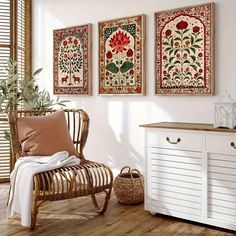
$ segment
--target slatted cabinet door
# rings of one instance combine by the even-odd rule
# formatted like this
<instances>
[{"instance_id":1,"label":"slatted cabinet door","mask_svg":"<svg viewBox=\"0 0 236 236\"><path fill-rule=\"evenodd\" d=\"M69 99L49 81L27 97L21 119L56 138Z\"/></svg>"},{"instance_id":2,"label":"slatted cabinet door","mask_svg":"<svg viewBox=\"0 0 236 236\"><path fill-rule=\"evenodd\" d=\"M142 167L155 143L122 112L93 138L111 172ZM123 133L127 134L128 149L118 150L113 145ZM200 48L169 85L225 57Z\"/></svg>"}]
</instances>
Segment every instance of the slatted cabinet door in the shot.
<instances>
[{"instance_id":1,"label":"slatted cabinet door","mask_svg":"<svg viewBox=\"0 0 236 236\"><path fill-rule=\"evenodd\" d=\"M202 136L195 133L164 131L159 129L157 130L147 130L147 179L149 183L147 183L146 196L147 205L145 205L146 209L151 211L180 217L188 219L197 217L201 217L202 213L202 155L201 151L202 145ZM193 151L189 150L194 144L195 150Z\"/></svg>"},{"instance_id":2,"label":"slatted cabinet door","mask_svg":"<svg viewBox=\"0 0 236 236\"><path fill-rule=\"evenodd\" d=\"M209 217L215 219L219 220L232 222L236 222L236 160L235 156L225 156L224 161L216 159L220 156L215 154L211 154L209 160L209 192L208 197L209 195L209 202L208 200L209 206L208 208L209 212ZM231 167L228 166L230 163Z\"/></svg>"},{"instance_id":3,"label":"slatted cabinet door","mask_svg":"<svg viewBox=\"0 0 236 236\"><path fill-rule=\"evenodd\" d=\"M150 180L147 196L151 205L157 212L165 214L168 211L170 215L176 216L175 213L179 213L189 217L189 215L197 216L201 216L201 189L202 191L201 182L201 153L199 152L184 151L180 150L149 147L148 150L148 159L149 163L147 171L149 174L149 182Z\"/></svg>"},{"instance_id":4,"label":"slatted cabinet door","mask_svg":"<svg viewBox=\"0 0 236 236\"><path fill-rule=\"evenodd\" d=\"M234 135L211 134L206 136L206 147L209 152L208 157L208 217L212 219L218 220L223 222L234 223L236 222L236 150L233 144L236 144L236 136Z\"/></svg>"}]
</instances>

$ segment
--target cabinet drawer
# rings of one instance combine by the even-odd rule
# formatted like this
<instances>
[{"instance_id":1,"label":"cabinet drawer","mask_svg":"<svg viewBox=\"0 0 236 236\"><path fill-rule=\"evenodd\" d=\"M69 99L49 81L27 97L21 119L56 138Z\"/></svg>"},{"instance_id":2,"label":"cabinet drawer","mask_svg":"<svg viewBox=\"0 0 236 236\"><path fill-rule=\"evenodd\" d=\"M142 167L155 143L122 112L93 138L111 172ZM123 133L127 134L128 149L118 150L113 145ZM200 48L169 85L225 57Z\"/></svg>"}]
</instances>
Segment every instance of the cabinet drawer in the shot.
<instances>
[{"instance_id":1,"label":"cabinet drawer","mask_svg":"<svg viewBox=\"0 0 236 236\"><path fill-rule=\"evenodd\" d=\"M155 146L171 148L184 149L192 150L196 149L198 150L202 148L203 144L203 137L201 134L197 133L193 133L174 131L164 131L157 129L159 130L148 130L147 135L147 145L150 146Z\"/></svg>"},{"instance_id":2,"label":"cabinet drawer","mask_svg":"<svg viewBox=\"0 0 236 236\"><path fill-rule=\"evenodd\" d=\"M210 152L223 153L236 155L236 135L224 135L218 134L220 135L214 134L207 134L206 137L206 149ZM235 145L235 147L231 146L234 145Z\"/></svg>"}]
</instances>

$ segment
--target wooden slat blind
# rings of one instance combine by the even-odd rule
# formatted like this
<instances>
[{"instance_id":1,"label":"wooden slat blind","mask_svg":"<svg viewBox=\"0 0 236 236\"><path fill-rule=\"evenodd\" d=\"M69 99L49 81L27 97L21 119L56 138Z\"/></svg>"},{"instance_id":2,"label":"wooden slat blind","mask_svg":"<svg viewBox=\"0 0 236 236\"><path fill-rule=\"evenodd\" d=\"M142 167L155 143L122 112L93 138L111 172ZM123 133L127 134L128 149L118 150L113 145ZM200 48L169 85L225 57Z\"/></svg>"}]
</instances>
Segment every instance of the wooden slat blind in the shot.
<instances>
[{"instance_id":1,"label":"wooden slat blind","mask_svg":"<svg viewBox=\"0 0 236 236\"><path fill-rule=\"evenodd\" d=\"M24 80L26 71L30 73L31 71L31 0L0 0L0 80L4 80L6 76L5 68L7 67L7 61L10 57L17 61L17 72L20 78ZM10 165L10 143L4 137L5 131L9 131L9 128L6 113L0 112L0 182L4 182L9 180L9 175L12 168Z\"/></svg>"},{"instance_id":2,"label":"wooden slat blind","mask_svg":"<svg viewBox=\"0 0 236 236\"><path fill-rule=\"evenodd\" d=\"M11 5L10 1L6 0L0 0L0 80L4 80L6 77L5 67L7 66L7 61L11 54ZM4 137L4 132L9 130L6 114L2 112L0 114L0 182L4 182L8 180L9 179L10 167L10 146L9 141L7 141Z\"/></svg>"},{"instance_id":3,"label":"wooden slat blind","mask_svg":"<svg viewBox=\"0 0 236 236\"><path fill-rule=\"evenodd\" d=\"M18 68L17 68L20 79L23 79L25 74L25 0L18 0L18 9L19 9L17 13L17 52L17 56Z\"/></svg>"},{"instance_id":4,"label":"wooden slat blind","mask_svg":"<svg viewBox=\"0 0 236 236\"><path fill-rule=\"evenodd\" d=\"M10 1L4 0L0 0L0 79L4 79L5 78L4 67L5 69L7 59L10 57Z\"/></svg>"},{"instance_id":5,"label":"wooden slat blind","mask_svg":"<svg viewBox=\"0 0 236 236\"><path fill-rule=\"evenodd\" d=\"M9 130L9 126L6 118L0 116L0 182L3 182L8 181L9 177L10 169L10 143L4 137L4 132Z\"/></svg>"}]
</instances>

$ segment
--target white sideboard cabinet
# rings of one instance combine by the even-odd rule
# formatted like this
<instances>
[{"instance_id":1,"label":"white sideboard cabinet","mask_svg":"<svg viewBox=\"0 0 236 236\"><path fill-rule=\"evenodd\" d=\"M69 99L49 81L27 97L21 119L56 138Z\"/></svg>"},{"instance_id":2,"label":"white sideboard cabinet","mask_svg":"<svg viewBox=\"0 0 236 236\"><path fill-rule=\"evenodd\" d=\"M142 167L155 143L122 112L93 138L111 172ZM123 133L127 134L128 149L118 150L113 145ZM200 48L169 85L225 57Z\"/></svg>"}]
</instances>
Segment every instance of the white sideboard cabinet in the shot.
<instances>
[{"instance_id":1,"label":"white sideboard cabinet","mask_svg":"<svg viewBox=\"0 0 236 236\"><path fill-rule=\"evenodd\" d=\"M213 128L213 125L207 124L178 123L170 122L163 122L154 124L140 125L146 129L146 162L145 185L145 209L153 213L159 213L229 229L236 230L236 129L229 129Z\"/></svg>"}]
</instances>

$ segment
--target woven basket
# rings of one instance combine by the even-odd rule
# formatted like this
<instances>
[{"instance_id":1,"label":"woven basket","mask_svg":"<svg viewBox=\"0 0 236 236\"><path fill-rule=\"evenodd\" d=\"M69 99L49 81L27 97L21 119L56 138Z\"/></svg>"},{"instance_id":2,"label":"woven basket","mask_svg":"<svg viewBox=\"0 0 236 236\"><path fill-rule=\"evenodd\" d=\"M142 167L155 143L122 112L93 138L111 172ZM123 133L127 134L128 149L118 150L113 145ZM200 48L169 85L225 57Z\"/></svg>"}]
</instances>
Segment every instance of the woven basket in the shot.
<instances>
[{"instance_id":1,"label":"woven basket","mask_svg":"<svg viewBox=\"0 0 236 236\"><path fill-rule=\"evenodd\" d=\"M126 166L121 169L120 174L116 177L114 181L113 188L115 194L120 203L125 204L138 204L143 203L144 199L144 179L142 174L136 169L132 169L131 171L130 167ZM124 173L123 170L127 169L128 171Z\"/></svg>"}]
</instances>

